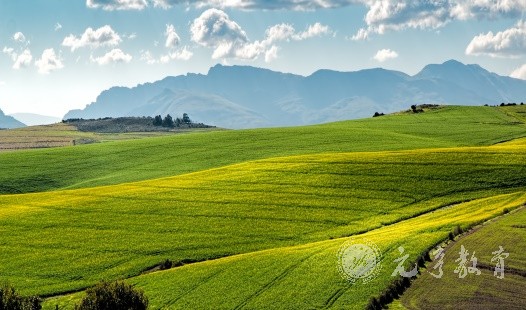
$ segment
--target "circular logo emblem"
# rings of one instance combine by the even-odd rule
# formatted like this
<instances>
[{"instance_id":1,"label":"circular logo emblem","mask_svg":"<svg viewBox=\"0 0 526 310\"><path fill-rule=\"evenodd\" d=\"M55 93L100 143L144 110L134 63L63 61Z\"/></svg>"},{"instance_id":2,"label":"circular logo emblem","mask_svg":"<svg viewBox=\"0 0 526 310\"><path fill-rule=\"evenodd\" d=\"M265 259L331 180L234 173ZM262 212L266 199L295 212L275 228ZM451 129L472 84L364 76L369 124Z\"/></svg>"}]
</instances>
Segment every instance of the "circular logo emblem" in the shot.
<instances>
[{"instance_id":1,"label":"circular logo emblem","mask_svg":"<svg viewBox=\"0 0 526 310\"><path fill-rule=\"evenodd\" d=\"M353 283L360 279L365 284L377 276L381 268L380 260L381 258L381 253L378 247L373 243L367 240L363 240L359 243L353 240L349 240L342 245L339 250L337 255L338 257L338 270L343 278Z\"/></svg>"}]
</instances>

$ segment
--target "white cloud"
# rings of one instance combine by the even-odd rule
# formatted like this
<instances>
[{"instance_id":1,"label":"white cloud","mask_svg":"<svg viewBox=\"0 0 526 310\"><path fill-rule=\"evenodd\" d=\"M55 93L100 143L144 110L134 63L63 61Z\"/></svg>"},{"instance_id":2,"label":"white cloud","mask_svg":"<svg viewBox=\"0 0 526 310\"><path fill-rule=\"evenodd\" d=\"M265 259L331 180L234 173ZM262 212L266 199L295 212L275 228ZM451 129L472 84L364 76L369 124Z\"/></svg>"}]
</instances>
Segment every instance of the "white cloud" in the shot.
<instances>
[{"instance_id":1,"label":"white cloud","mask_svg":"<svg viewBox=\"0 0 526 310\"><path fill-rule=\"evenodd\" d=\"M450 14L453 18L461 20L488 18L495 19L493 18L505 17L514 18L522 16L526 9L526 1L522 0L477 0L473 1L461 0L451 1L450 6Z\"/></svg>"},{"instance_id":2,"label":"white cloud","mask_svg":"<svg viewBox=\"0 0 526 310\"><path fill-rule=\"evenodd\" d=\"M62 25L61 24L57 22L54 27L54 30L57 31L61 30L62 29Z\"/></svg>"},{"instance_id":3,"label":"white cloud","mask_svg":"<svg viewBox=\"0 0 526 310\"><path fill-rule=\"evenodd\" d=\"M297 40L302 40L310 38L324 35L331 34L332 32L328 26L320 24L318 22L314 24L309 26L305 31L298 34L297 35Z\"/></svg>"},{"instance_id":4,"label":"white cloud","mask_svg":"<svg viewBox=\"0 0 526 310\"><path fill-rule=\"evenodd\" d=\"M60 57L61 56L57 56L53 48L48 48L50 49L45 49L42 54L41 58L35 61L35 64L38 68L38 72L42 74L48 74L53 71L58 70L63 68L64 66Z\"/></svg>"},{"instance_id":5,"label":"white cloud","mask_svg":"<svg viewBox=\"0 0 526 310\"><path fill-rule=\"evenodd\" d=\"M169 48L173 48L177 46L180 42L180 38L178 34L176 33L175 29L176 28L172 25L167 24L166 27L165 33L166 39L165 46Z\"/></svg>"},{"instance_id":6,"label":"white cloud","mask_svg":"<svg viewBox=\"0 0 526 310\"><path fill-rule=\"evenodd\" d=\"M193 56L193 52L189 51L187 47L186 46L182 49L177 51L171 52L169 54L161 56L161 57L159 61L161 63L167 63L171 61L172 60L182 60L186 61L192 58Z\"/></svg>"},{"instance_id":7,"label":"white cloud","mask_svg":"<svg viewBox=\"0 0 526 310\"><path fill-rule=\"evenodd\" d=\"M526 64L525 64L520 67L514 70L514 71L509 75L514 78L526 80Z\"/></svg>"},{"instance_id":8,"label":"white cloud","mask_svg":"<svg viewBox=\"0 0 526 310\"><path fill-rule=\"evenodd\" d=\"M17 57L17 53L13 50L15 49L13 48L4 47L2 51L3 53L7 55L11 58L13 62L16 61Z\"/></svg>"},{"instance_id":9,"label":"white cloud","mask_svg":"<svg viewBox=\"0 0 526 310\"><path fill-rule=\"evenodd\" d=\"M147 0L87 0L86 3L87 7L92 8L101 8L104 10L112 11L115 10L141 10L148 6Z\"/></svg>"},{"instance_id":10,"label":"white cloud","mask_svg":"<svg viewBox=\"0 0 526 310\"><path fill-rule=\"evenodd\" d=\"M26 38L22 32L17 32L13 35L13 39L18 42L22 43L26 42Z\"/></svg>"},{"instance_id":11,"label":"white cloud","mask_svg":"<svg viewBox=\"0 0 526 310\"><path fill-rule=\"evenodd\" d=\"M397 58L398 57L398 53L392 50L388 49L381 49L383 50L379 50L374 57L375 60L379 62L384 62L388 60Z\"/></svg>"},{"instance_id":12,"label":"white cloud","mask_svg":"<svg viewBox=\"0 0 526 310\"><path fill-rule=\"evenodd\" d=\"M213 48L227 52L248 42L248 39L245 31L224 12L216 9L208 9L192 22L190 29L191 35L191 40L203 46ZM218 52L217 54L223 54Z\"/></svg>"},{"instance_id":13,"label":"white cloud","mask_svg":"<svg viewBox=\"0 0 526 310\"><path fill-rule=\"evenodd\" d=\"M526 54L526 22L521 21L514 27L497 33L489 32L486 34L481 34L473 38L467 47L465 53L468 55L487 55L493 57L514 57Z\"/></svg>"},{"instance_id":14,"label":"white cloud","mask_svg":"<svg viewBox=\"0 0 526 310\"><path fill-rule=\"evenodd\" d=\"M362 40L368 38L371 33L383 34L390 30L398 31L409 28L415 28L424 29L428 28L435 29L443 26L450 21L450 5L448 0L420 1L402 0L404 1L385 0L380 1L370 1L364 2L369 9L365 17L367 27L359 30L352 38L354 40Z\"/></svg>"},{"instance_id":15,"label":"white cloud","mask_svg":"<svg viewBox=\"0 0 526 310\"><path fill-rule=\"evenodd\" d=\"M157 63L157 61L153 56L149 50L145 50L147 51L141 51L141 55L140 60L144 61L148 64L153 64Z\"/></svg>"},{"instance_id":16,"label":"white cloud","mask_svg":"<svg viewBox=\"0 0 526 310\"><path fill-rule=\"evenodd\" d=\"M269 63L278 58L278 52L279 48L275 45L273 46L265 52L265 62Z\"/></svg>"},{"instance_id":17,"label":"white cloud","mask_svg":"<svg viewBox=\"0 0 526 310\"><path fill-rule=\"evenodd\" d=\"M31 63L33 58L29 49L25 49L21 54L17 55L12 68L18 70L18 69L27 68Z\"/></svg>"},{"instance_id":18,"label":"white cloud","mask_svg":"<svg viewBox=\"0 0 526 310\"><path fill-rule=\"evenodd\" d=\"M365 21L367 26L359 30L352 38L354 40L362 40L368 38L372 33L381 34L391 30L397 31L409 28L420 29L436 29L442 27L450 22L454 20L487 19L493 19L505 17L520 17L526 10L526 0L440 0L422 1L404 0L400 1L390 0L381 0L377 1L363 0L358 1L369 8L365 17Z\"/></svg>"},{"instance_id":19,"label":"white cloud","mask_svg":"<svg viewBox=\"0 0 526 310\"><path fill-rule=\"evenodd\" d=\"M91 28L87 28L80 38L77 38L75 35L71 34L65 38L62 43L63 46L70 47L72 52L79 48L88 46L94 48L101 46L115 46L119 44L122 40L118 34L108 24L95 30Z\"/></svg>"},{"instance_id":20,"label":"white cloud","mask_svg":"<svg viewBox=\"0 0 526 310\"><path fill-rule=\"evenodd\" d=\"M212 58L217 59L234 58L248 60L255 59L262 55L267 53L278 41L303 40L316 36L331 33L329 27L319 23L309 26L305 31L297 33L292 25L288 24L280 24L267 28L264 40L250 42L244 30L223 11L216 9L208 9L199 17L195 19L190 28L191 36L192 41L209 48L213 48ZM268 54L270 60L277 51L277 46L273 51Z\"/></svg>"},{"instance_id":21,"label":"white cloud","mask_svg":"<svg viewBox=\"0 0 526 310\"><path fill-rule=\"evenodd\" d=\"M7 85L6 84L6 82L2 81L0 81L0 87Z\"/></svg>"},{"instance_id":22,"label":"white cloud","mask_svg":"<svg viewBox=\"0 0 526 310\"><path fill-rule=\"evenodd\" d=\"M90 61L95 62L101 65L107 65L113 63L128 63L132 60L132 56L123 52L121 49L116 48L107 53L103 56L95 58L92 57Z\"/></svg>"}]
</instances>

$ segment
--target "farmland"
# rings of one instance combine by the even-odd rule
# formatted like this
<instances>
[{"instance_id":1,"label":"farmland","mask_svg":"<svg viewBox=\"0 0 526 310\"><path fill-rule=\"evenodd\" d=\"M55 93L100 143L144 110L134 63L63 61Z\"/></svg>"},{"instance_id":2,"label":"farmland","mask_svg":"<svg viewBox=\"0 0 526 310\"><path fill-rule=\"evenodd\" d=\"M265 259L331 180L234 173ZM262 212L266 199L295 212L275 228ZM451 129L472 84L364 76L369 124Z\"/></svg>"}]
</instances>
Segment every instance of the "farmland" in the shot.
<instances>
[{"instance_id":1,"label":"farmland","mask_svg":"<svg viewBox=\"0 0 526 310\"><path fill-rule=\"evenodd\" d=\"M511 112L491 107L445 107L419 114L404 113L376 118L306 127L204 132L40 150L20 151L0 154L0 252L0 281L8 280L24 294L49 295L44 308L71 308L83 293L69 293L83 290L101 279L124 279L145 290L153 308L319 308L364 308L370 297L380 295L391 283L399 246L404 245L412 261L447 237L457 224L465 229L522 206L526 201L526 138L526 125ZM365 239L378 245L383 255L381 273L367 285L351 285L338 275L336 254L344 241ZM191 263L170 270L150 272L167 259L175 263ZM506 234L508 227L488 233L499 236ZM513 220L521 211L507 216L502 222ZM515 268L523 268L523 261L516 260ZM493 247L491 243L481 253Z\"/></svg>"},{"instance_id":2,"label":"farmland","mask_svg":"<svg viewBox=\"0 0 526 310\"><path fill-rule=\"evenodd\" d=\"M448 107L419 114L406 114L304 127L205 132L156 138L102 143L73 147L24 151L2 154L0 158L0 193L21 193L45 191L58 189L91 187L152 179L194 172L246 161L273 157L331 152L354 152L400 150L477 145L487 145L526 136L526 125L514 117L502 112L500 108L486 107ZM65 171L76 171L65 176Z\"/></svg>"},{"instance_id":3,"label":"farmland","mask_svg":"<svg viewBox=\"0 0 526 310\"><path fill-rule=\"evenodd\" d=\"M524 254L526 250L526 230L526 213L524 209L516 214L510 214L497 221L489 223L473 233L459 240L447 250L445 259L444 270L448 270L441 279L436 279L425 272L414 283L403 296L398 304L408 309L434 308L459 306L464 309L471 309L490 308L495 305L508 309L522 309L525 303L526 281L526 258ZM471 274L461 280L452 272L458 265L457 259L462 245L471 253L475 253L481 273L480 275ZM499 250L499 246L503 247L504 251L510 255L505 259L504 274L503 280L495 277L493 269L496 263L490 260L495 256L491 253Z\"/></svg>"}]
</instances>

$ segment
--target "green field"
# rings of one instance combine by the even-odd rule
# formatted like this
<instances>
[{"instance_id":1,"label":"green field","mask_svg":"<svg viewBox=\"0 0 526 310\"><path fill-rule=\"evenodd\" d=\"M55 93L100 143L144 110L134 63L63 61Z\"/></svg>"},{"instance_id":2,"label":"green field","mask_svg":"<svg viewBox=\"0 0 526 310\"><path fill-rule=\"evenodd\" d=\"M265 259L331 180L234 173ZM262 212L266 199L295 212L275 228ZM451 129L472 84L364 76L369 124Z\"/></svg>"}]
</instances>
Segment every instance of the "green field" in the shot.
<instances>
[{"instance_id":1,"label":"green field","mask_svg":"<svg viewBox=\"0 0 526 310\"><path fill-rule=\"evenodd\" d=\"M486 107L449 107L420 114L406 114L304 127L245 130L201 133L128 141L111 142L75 147L22 151L0 155L0 193L17 193L36 192L57 189L90 187L151 179L198 171L251 160L292 155L312 154L324 152L345 152L378 151L478 145L487 145L519 137L526 136L526 125L514 117L504 113L500 108Z\"/></svg>"},{"instance_id":2,"label":"green field","mask_svg":"<svg viewBox=\"0 0 526 310\"><path fill-rule=\"evenodd\" d=\"M8 280L24 294L59 295L46 301L45 307L51 309L57 304L69 309L82 294L62 295L87 288L100 280L125 279L145 290L153 308L206 308L221 309L244 308L364 308L370 297L380 295L395 278L391 277L398 246L402 244L413 259L448 237L449 232L458 224L466 229L526 203L526 138L526 126L516 115L522 107L512 113L501 108L481 107L445 107L419 114L400 114L370 119L304 127L210 132L41 150L22 151L0 154L0 242L0 281ZM377 244L383 253L382 273L368 285L351 285L338 275L336 252L348 238L355 240L367 239ZM161 272L145 273L167 259L177 262L199 262Z\"/></svg>"}]
</instances>

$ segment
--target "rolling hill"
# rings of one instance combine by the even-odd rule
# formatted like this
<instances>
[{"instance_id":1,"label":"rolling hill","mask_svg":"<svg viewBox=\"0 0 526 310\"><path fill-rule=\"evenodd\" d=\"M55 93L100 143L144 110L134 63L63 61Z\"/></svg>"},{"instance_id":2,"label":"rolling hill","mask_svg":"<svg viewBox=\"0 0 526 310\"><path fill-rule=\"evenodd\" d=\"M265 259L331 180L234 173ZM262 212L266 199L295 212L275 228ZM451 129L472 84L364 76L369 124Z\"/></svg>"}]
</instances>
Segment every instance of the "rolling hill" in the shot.
<instances>
[{"instance_id":1,"label":"rolling hill","mask_svg":"<svg viewBox=\"0 0 526 310\"><path fill-rule=\"evenodd\" d=\"M377 68L353 72L339 72L327 70L320 70L307 77L246 66L227 66L217 65L211 68L206 75L194 74L166 78L157 82L143 84L132 88L115 87L101 93L95 101L82 110L71 110L63 118L91 118L169 114L179 116L185 111L197 121L225 128L243 128L315 124L333 121L368 117L377 112L395 112L416 104L426 103L476 105L495 105L504 102L520 102L526 100L526 81L498 75L490 72L477 65L465 65L452 59L442 64L428 65L413 77L401 72Z\"/></svg>"},{"instance_id":2,"label":"rolling hill","mask_svg":"<svg viewBox=\"0 0 526 310\"><path fill-rule=\"evenodd\" d=\"M519 111L525 111L524 106L518 106L511 109L488 107L448 107L417 114L409 113L305 127L240 130L189 134L145 140L112 142L54 149L47 149L0 154L0 166L6 168L0 170L0 193L19 193L45 191L56 189L88 187L151 179L198 171L245 161L280 156L335 152L398 150L492 144L526 135L526 126L517 116ZM65 178L64 171L74 171ZM511 115L508 110L518 111Z\"/></svg>"},{"instance_id":3,"label":"rolling hill","mask_svg":"<svg viewBox=\"0 0 526 310\"><path fill-rule=\"evenodd\" d=\"M406 268L415 263L421 255L448 237L457 226L466 229L508 212L523 208L526 198L526 130L524 106L496 107L444 106L419 113L405 112L374 118L301 127L205 132L39 150L0 153L0 186L0 281L9 280L22 294L36 294L47 297L43 309L70 309L84 294L83 290L100 280L124 279L146 292L153 308L232 309L306 308L363 309L371 298L383 294L399 279L391 276L402 245L410 256ZM338 275L338 251L344 242L371 241L379 247L383 257L379 275L365 285L350 284ZM174 269L157 271L167 259Z\"/></svg>"},{"instance_id":4,"label":"rolling hill","mask_svg":"<svg viewBox=\"0 0 526 310\"><path fill-rule=\"evenodd\" d=\"M503 195L505 204L498 208L487 207L480 201L465 205L472 216L444 218L428 227L423 220L418 228L447 235L455 222L467 225L499 213L505 205L511 208L517 207L524 198L526 163L525 140L512 148L505 146L419 150L411 151L319 154L265 159L168 178L103 187L32 194L0 196L1 252L0 273L27 293L49 294L65 292L90 286L99 279L136 276L168 258L174 261L196 261L267 249L304 244L348 236L378 229L455 204ZM463 207L450 208L454 214ZM432 247L436 240L424 246ZM72 262L64 265L65 258Z\"/></svg>"}]
</instances>

